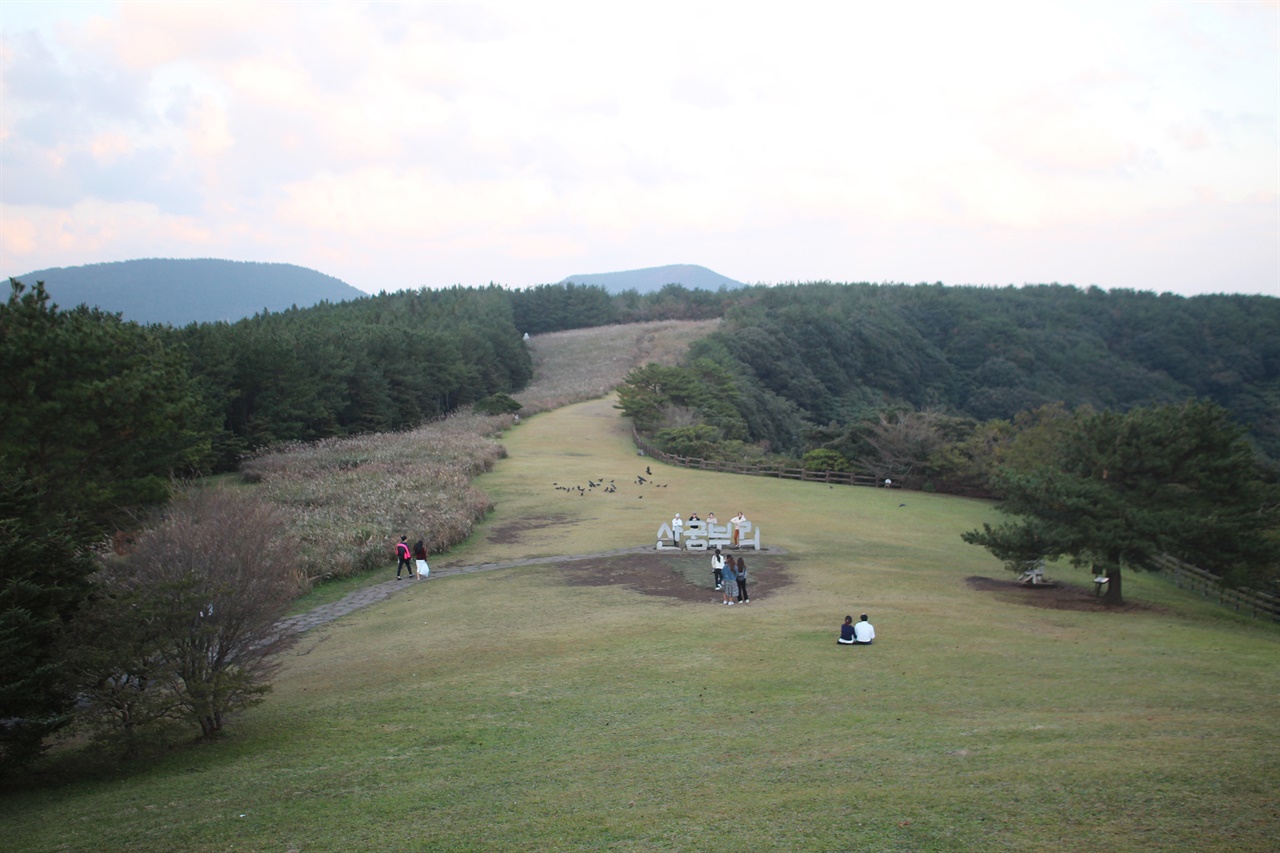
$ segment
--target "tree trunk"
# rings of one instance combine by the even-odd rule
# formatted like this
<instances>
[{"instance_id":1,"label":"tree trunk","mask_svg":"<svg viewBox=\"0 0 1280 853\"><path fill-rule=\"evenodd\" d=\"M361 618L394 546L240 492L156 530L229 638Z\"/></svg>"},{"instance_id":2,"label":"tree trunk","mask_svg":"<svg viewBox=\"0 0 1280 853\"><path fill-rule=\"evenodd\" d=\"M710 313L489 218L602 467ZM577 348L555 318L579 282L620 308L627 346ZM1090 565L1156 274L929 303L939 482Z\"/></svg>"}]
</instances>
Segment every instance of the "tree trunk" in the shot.
<instances>
[{"instance_id":1,"label":"tree trunk","mask_svg":"<svg viewBox=\"0 0 1280 853\"><path fill-rule=\"evenodd\" d=\"M1122 590L1122 579L1120 565L1116 562L1106 568L1106 574L1109 579L1106 592L1102 599L1105 604L1112 605L1123 605Z\"/></svg>"}]
</instances>

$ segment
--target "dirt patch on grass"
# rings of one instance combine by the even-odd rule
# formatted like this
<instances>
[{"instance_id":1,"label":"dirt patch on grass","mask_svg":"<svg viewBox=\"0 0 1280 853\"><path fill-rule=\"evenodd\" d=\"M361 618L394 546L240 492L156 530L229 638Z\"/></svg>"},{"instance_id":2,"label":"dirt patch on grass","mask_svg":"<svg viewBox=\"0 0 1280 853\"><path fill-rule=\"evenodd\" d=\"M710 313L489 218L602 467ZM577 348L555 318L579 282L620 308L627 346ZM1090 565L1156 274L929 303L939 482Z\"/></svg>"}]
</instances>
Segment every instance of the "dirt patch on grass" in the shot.
<instances>
[{"instance_id":1,"label":"dirt patch on grass","mask_svg":"<svg viewBox=\"0 0 1280 853\"><path fill-rule=\"evenodd\" d=\"M666 597L688 602L722 604L722 593L714 590L709 555L665 555L654 552L568 562L561 566L566 581L573 585L591 586L624 585L642 594ZM748 591L753 602L766 599L792 583L784 564L780 560L763 555L753 554L744 558L748 567Z\"/></svg>"},{"instance_id":2,"label":"dirt patch on grass","mask_svg":"<svg viewBox=\"0 0 1280 853\"><path fill-rule=\"evenodd\" d=\"M1111 612L1158 611L1154 606L1137 602L1128 602L1118 606L1105 604L1102 600L1096 597L1094 589L1062 584L1052 586L1040 585L1029 585L1013 580L1000 580L979 576L970 576L964 580L970 589L995 593L998 598L1013 603L1045 609L1083 611Z\"/></svg>"},{"instance_id":3,"label":"dirt patch on grass","mask_svg":"<svg viewBox=\"0 0 1280 853\"><path fill-rule=\"evenodd\" d=\"M522 534L527 531L543 529L564 523L569 519L565 516L548 516L544 517L527 518L501 525L490 531L487 537L487 541L497 544L512 544L519 543L522 539Z\"/></svg>"}]
</instances>

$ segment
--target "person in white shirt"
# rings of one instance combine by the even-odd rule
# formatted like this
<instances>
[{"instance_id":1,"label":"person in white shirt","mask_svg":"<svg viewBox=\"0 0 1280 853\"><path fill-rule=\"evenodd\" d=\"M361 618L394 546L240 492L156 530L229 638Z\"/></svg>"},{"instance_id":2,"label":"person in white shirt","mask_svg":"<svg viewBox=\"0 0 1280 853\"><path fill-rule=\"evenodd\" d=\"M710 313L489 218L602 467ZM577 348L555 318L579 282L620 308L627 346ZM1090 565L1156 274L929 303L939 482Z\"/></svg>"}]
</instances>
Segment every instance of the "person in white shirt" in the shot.
<instances>
[{"instance_id":1,"label":"person in white shirt","mask_svg":"<svg viewBox=\"0 0 1280 853\"><path fill-rule=\"evenodd\" d=\"M682 532L684 523L679 513L677 512L671 522L672 537L675 545L682 547L681 540Z\"/></svg>"},{"instance_id":2,"label":"person in white shirt","mask_svg":"<svg viewBox=\"0 0 1280 853\"><path fill-rule=\"evenodd\" d=\"M739 541L742 527L747 520L744 514L740 510L730 521L733 527L732 534L732 547L735 548L739 547Z\"/></svg>"},{"instance_id":3,"label":"person in white shirt","mask_svg":"<svg viewBox=\"0 0 1280 853\"><path fill-rule=\"evenodd\" d=\"M854 625L854 644L870 644L874 641L875 633L874 628L868 620L867 614L862 614L859 622Z\"/></svg>"}]
</instances>

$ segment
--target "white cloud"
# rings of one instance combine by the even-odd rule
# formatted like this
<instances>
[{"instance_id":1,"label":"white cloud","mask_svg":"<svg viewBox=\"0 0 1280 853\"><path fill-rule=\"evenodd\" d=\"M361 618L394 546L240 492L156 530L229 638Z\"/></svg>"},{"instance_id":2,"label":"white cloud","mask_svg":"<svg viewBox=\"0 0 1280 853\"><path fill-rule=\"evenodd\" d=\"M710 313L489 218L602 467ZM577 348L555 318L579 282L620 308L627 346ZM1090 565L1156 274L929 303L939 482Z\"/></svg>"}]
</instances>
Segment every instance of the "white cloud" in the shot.
<instances>
[{"instance_id":1,"label":"white cloud","mask_svg":"<svg viewBox=\"0 0 1280 853\"><path fill-rule=\"evenodd\" d=\"M497 281L523 285L588 270L693 261L745 280L862 279L1016 282L1050 280L1183 290L1222 286L1220 275L1198 260L1216 243L1229 248L1235 288L1274 293L1280 248L1277 13L1276 6L1170 3L793 4L766 8L718 3L584 4L139 3L69 5L52 24L48 4L0 6L3 115L0 119L0 166L4 192L0 262L11 271L152 254L282 260L315 267L369 288ZM1164 270L1152 255L1182 259Z\"/></svg>"}]
</instances>

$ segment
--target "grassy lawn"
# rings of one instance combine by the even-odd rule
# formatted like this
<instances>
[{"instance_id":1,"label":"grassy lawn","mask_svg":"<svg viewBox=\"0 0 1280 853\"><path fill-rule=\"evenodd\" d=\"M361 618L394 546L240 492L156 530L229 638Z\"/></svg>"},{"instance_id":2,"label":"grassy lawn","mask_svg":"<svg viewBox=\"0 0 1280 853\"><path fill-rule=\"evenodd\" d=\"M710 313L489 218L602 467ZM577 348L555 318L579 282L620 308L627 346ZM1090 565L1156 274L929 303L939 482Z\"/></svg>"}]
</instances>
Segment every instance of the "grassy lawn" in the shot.
<instances>
[{"instance_id":1,"label":"grassy lawn","mask_svg":"<svg viewBox=\"0 0 1280 853\"><path fill-rule=\"evenodd\" d=\"M554 564L435 579L306 636L292 652L267 703L234 719L222 743L181 748L127 773L107 772L5 795L6 850L724 850L729 851L1274 850L1280 827L1280 631L1194 600L1156 577L1128 575L1125 594L1148 607L1121 613L1045 610L966 585L968 576L1008 577L987 552L962 544L959 533L995 515L987 503L924 495L675 470L638 456L608 399L529 417L502 439L510 454L479 482L498 508L464 545L435 559L440 566L601 551L648 542L672 512L714 511L723 521L740 508L762 528L762 542L785 547L790 584L771 593L767 572L754 575L752 606L728 608L641 595L621 587L572 586ZM837 648L839 621L866 611L876 626L878 641L870 648ZM557 491L603 478L618 484L614 494ZM1051 573L1086 584L1087 576L1062 567ZM633 482L648 464L657 485Z\"/></svg>"}]
</instances>

